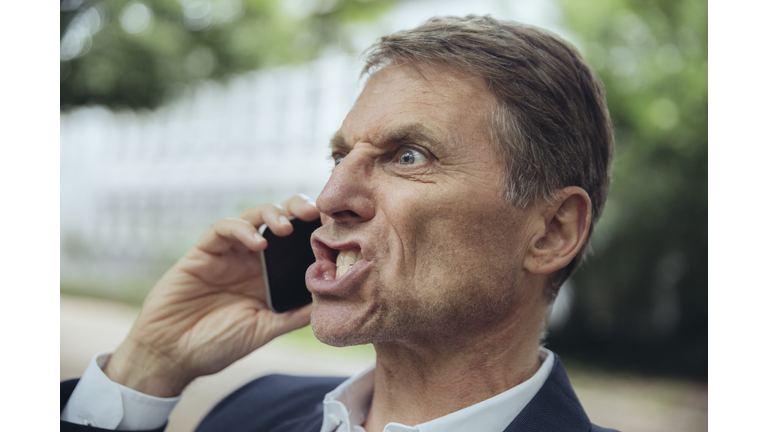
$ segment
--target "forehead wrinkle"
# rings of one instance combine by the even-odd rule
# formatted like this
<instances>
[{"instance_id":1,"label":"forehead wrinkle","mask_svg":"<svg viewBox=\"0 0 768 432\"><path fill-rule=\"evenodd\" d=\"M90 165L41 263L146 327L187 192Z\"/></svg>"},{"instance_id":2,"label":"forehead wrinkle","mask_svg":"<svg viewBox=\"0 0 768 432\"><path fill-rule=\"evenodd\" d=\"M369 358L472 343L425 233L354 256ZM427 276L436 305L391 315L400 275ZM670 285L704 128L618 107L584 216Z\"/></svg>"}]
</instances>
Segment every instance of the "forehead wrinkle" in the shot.
<instances>
[{"instance_id":1,"label":"forehead wrinkle","mask_svg":"<svg viewBox=\"0 0 768 432\"><path fill-rule=\"evenodd\" d=\"M398 144L410 142L424 142L436 144L439 140L437 139L436 134L427 127L421 123L407 123L405 124L396 126L385 130L375 136L375 141L380 142Z\"/></svg>"},{"instance_id":2,"label":"forehead wrinkle","mask_svg":"<svg viewBox=\"0 0 768 432\"><path fill-rule=\"evenodd\" d=\"M421 123L407 123L388 128L373 135L369 141L374 145L391 144L395 145L412 142L419 143L437 144L442 141L438 139L437 134ZM332 151L351 151L353 147L345 138L342 131L340 130L334 134L329 143L329 146Z\"/></svg>"}]
</instances>

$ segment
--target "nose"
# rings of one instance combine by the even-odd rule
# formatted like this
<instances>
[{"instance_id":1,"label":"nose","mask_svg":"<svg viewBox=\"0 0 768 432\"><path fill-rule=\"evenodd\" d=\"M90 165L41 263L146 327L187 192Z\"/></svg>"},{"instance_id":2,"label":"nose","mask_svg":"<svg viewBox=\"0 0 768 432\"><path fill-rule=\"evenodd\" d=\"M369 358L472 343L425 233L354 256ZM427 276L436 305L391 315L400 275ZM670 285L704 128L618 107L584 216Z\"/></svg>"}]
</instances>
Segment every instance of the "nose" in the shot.
<instances>
[{"instance_id":1,"label":"nose","mask_svg":"<svg viewBox=\"0 0 768 432\"><path fill-rule=\"evenodd\" d=\"M371 158L365 154L365 149L352 149L333 170L329 179L316 201L317 208L325 215L337 222L346 223L360 223L372 219L375 213L375 209L373 201L373 192L371 188L371 177L373 173L373 163Z\"/></svg>"}]
</instances>

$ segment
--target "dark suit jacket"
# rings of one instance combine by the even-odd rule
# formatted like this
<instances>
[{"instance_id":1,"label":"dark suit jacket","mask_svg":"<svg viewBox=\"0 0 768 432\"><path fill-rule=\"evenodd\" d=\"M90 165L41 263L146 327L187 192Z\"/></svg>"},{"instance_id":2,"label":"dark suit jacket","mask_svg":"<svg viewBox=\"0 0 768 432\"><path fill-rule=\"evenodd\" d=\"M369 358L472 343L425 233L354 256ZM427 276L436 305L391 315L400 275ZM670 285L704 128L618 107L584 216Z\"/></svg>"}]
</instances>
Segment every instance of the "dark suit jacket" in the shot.
<instances>
[{"instance_id":1,"label":"dark suit jacket","mask_svg":"<svg viewBox=\"0 0 768 432\"><path fill-rule=\"evenodd\" d=\"M346 378L312 377L300 377L281 375L271 375L254 380L242 387L217 404L198 426L197 432L310 432L319 431L322 424L324 395L339 385ZM540 431L585 432L604 432L613 431L592 424L578 401L559 358L555 354L555 361L552 372L541 389L504 432ZM61 409L63 409L78 380L61 382ZM61 431L95 432L103 429L77 425L61 421ZM163 432L161 428L152 432Z\"/></svg>"}]
</instances>

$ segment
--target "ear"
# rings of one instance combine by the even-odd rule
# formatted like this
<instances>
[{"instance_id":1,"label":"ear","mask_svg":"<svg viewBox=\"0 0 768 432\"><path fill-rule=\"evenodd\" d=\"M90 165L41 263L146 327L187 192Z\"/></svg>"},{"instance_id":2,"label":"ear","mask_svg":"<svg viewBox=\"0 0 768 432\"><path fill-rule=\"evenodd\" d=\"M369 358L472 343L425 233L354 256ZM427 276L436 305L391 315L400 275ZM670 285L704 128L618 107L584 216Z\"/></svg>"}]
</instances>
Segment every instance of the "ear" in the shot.
<instances>
[{"instance_id":1,"label":"ear","mask_svg":"<svg viewBox=\"0 0 768 432\"><path fill-rule=\"evenodd\" d=\"M529 244L523 267L531 273L543 275L552 273L568 265L584 244L587 238L591 221L591 201L585 190L575 186L561 189L557 191L555 200L551 203L543 203L537 206L534 216L537 220L532 226L536 230Z\"/></svg>"}]
</instances>

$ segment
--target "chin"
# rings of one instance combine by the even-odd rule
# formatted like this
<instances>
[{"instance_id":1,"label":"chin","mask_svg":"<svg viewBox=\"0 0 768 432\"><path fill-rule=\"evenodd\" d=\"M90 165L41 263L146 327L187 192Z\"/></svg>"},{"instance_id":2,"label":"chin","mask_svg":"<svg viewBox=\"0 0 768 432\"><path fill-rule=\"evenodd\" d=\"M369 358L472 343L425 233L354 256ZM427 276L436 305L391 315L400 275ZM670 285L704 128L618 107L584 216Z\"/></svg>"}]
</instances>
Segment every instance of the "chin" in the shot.
<instances>
[{"instance_id":1,"label":"chin","mask_svg":"<svg viewBox=\"0 0 768 432\"><path fill-rule=\"evenodd\" d=\"M361 330L364 325L361 319L355 317L347 310L343 308L313 305L311 320L311 327L316 338L325 344L336 347L344 347L356 345L362 345L374 342L372 335L367 334L368 332Z\"/></svg>"},{"instance_id":2,"label":"chin","mask_svg":"<svg viewBox=\"0 0 768 432\"><path fill-rule=\"evenodd\" d=\"M345 329L317 323L313 318L311 325L315 337L324 344L335 347L345 347L357 345L363 345L371 342L366 338L353 332L345 331Z\"/></svg>"}]
</instances>

